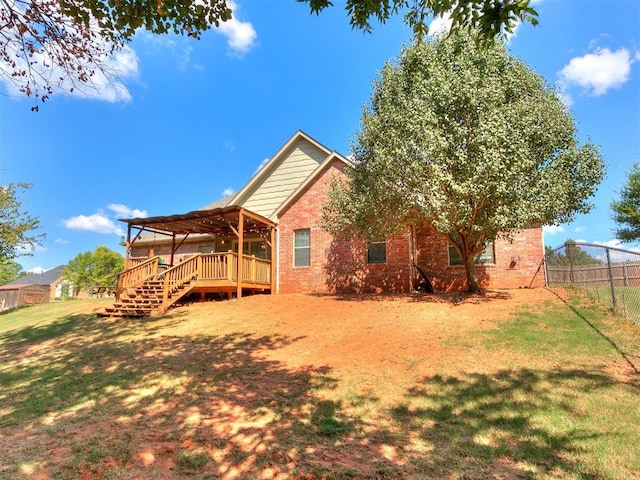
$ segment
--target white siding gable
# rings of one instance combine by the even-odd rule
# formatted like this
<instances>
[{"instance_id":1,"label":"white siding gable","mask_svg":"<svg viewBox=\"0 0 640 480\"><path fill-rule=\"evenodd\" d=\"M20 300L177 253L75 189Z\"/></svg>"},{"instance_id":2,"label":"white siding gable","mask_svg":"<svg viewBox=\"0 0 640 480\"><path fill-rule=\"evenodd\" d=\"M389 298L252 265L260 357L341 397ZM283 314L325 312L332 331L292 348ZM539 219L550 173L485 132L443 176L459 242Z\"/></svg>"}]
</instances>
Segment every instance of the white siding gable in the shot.
<instances>
[{"instance_id":1,"label":"white siding gable","mask_svg":"<svg viewBox=\"0 0 640 480\"><path fill-rule=\"evenodd\" d=\"M242 192L241 198L234 199L234 203L267 218L271 218L278 207L314 172L327 156L328 152L320 148L301 136L275 159L267 164L265 172L259 172L256 180L247 191Z\"/></svg>"}]
</instances>

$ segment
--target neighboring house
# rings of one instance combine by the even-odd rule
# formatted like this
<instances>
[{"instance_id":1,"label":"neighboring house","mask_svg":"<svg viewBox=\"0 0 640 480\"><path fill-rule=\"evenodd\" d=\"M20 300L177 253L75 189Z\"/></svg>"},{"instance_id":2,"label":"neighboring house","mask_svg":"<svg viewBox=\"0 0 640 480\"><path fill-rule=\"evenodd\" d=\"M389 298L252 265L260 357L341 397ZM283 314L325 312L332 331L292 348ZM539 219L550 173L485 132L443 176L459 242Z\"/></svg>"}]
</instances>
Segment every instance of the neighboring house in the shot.
<instances>
[{"instance_id":1,"label":"neighboring house","mask_svg":"<svg viewBox=\"0 0 640 480\"><path fill-rule=\"evenodd\" d=\"M66 265L62 265L41 273L31 273L17 279L4 285L0 286L0 309L28 305L46 303L54 298L74 296L73 285L68 281L61 278L59 273Z\"/></svg>"},{"instance_id":2,"label":"neighboring house","mask_svg":"<svg viewBox=\"0 0 640 480\"><path fill-rule=\"evenodd\" d=\"M264 271L269 280L259 288L273 293L410 292L416 287L417 265L429 276L436 292L448 292L464 289L466 285L465 268L445 238L428 225L408 226L404 233L370 244L360 241L342 241L321 228L322 207L326 203L331 180L345 176L344 169L351 164L346 157L327 148L299 130L264 164L241 190L200 210L180 215L122 220L129 225L127 240L127 266L133 265L158 254L166 266L178 265L198 254L205 256L227 251L240 260L211 264L210 269L236 269L239 261L269 262ZM541 227L536 226L516 234L509 240L500 239L487 246L478 269L482 287L494 289L544 286L544 277L540 270L544 252ZM210 281L200 292L225 291L231 296L232 291ZM238 294L242 293L243 286L237 281ZM239 242L243 245L242 253L238 253Z\"/></svg>"}]
</instances>

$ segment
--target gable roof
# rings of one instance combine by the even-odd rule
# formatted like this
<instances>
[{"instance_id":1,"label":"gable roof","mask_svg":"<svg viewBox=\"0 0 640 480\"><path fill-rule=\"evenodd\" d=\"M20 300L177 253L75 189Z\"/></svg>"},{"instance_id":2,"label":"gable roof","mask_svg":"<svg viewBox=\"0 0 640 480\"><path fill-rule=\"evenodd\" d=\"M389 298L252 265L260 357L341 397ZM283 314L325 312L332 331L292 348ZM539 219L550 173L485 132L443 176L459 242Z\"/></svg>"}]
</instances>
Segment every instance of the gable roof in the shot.
<instances>
[{"instance_id":1,"label":"gable roof","mask_svg":"<svg viewBox=\"0 0 640 480\"><path fill-rule=\"evenodd\" d=\"M156 239L153 231L160 232L170 224L174 225L166 233L170 231L178 235L185 235L187 230L175 227L182 221L196 217L207 216L214 210L223 211L236 208L242 208L268 223L277 221L277 216L283 209L297 198L300 193L322 173L333 160L338 160L349 166L353 163L337 152L328 148L301 130L297 130L288 141L275 152L273 156L262 164L247 183L236 193L217 200L197 211L184 214L150 218L120 219L120 221L145 227L145 231L139 233L135 244L150 243L162 243L168 239ZM207 228L206 233L198 226L191 224L195 229L190 231L190 239L196 240L198 236L216 234L216 228Z\"/></svg>"},{"instance_id":2,"label":"gable roof","mask_svg":"<svg viewBox=\"0 0 640 480\"><path fill-rule=\"evenodd\" d=\"M249 181L233 198L233 203L268 218L274 219L274 213L299 185L322 164L331 151L326 147L299 129L270 159L263 164Z\"/></svg>"},{"instance_id":3,"label":"gable roof","mask_svg":"<svg viewBox=\"0 0 640 480\"><path fill-rule=\"evenodd\" d=\"M209 210L220 209L231 205L231 202L236 195L237 194L232 194L227 196L213 202L198 210Z\"/></svg>"},{"instance_id":4,"label":"gable roof","mask_svg":"<svg viewBox=\"0 0 640 480\"><path fill-rule=\"evenodd\" d=\"M67 265L61 265L41 273L31 273L10 282L4 285L39 285L50 286L59 280L61 270Z\"/></svg>"},{"instance_id":5,"label":"gable roof","mask_svg":"<svg viewBox=\"0 0 640 480\"><path fill-rule=\"evenodd\" d=\"M334 151L332 151L317 169L316 169L295 189L275 211L274 214L277 218L281 212L297 199L300 194L311 184L315 181L318 176L335 160L339 160L348 166L353 166L353 164L349 159Z\"/></svg>"}]
</instances>

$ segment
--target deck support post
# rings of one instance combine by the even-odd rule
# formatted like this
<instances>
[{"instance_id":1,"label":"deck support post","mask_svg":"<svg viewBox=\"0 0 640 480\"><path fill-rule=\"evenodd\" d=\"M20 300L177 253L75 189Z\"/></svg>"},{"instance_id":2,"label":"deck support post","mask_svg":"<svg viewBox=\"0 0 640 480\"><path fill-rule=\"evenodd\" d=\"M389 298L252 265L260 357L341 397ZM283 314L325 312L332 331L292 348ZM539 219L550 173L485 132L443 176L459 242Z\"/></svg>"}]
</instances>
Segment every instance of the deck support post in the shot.
<instances>
[{"instance_id":1,"label":"deck support post","mask_svg":"<svg viewBox=\"0 0 640 480\"><path fill-rule=\"evenodd\" d=\"M175 246L176 236L175 232L172 232L172 244L171 251L170 264L171 266L175 265L174 258L174 256L176 248Z\"/></svg>"},{"instance_id":2,"label":"deck support post","mask_svg":"<svg viewBox=\"0 0 640 480\"><path fill-rule=\"evenodd\" d=\"M132 225L128 224L127 232L127 236L125 246L125 270L128 266L128 265L130 254L130 248L131 230L131 226Z\"/></svg>"},{"instance_id":3,"label":"deck support post","mask_svg":"<svg viewBox=\"0 0 640 480\"><path fill-rule=\"evenodd\" d=\"M238 254L237 277L237 281L236 298L239 299L242 297L242 284L243 262L243 244L244 240L243 236L244 230L244 212L241 208L238 215Z\"/></svg>"}]
</instances>

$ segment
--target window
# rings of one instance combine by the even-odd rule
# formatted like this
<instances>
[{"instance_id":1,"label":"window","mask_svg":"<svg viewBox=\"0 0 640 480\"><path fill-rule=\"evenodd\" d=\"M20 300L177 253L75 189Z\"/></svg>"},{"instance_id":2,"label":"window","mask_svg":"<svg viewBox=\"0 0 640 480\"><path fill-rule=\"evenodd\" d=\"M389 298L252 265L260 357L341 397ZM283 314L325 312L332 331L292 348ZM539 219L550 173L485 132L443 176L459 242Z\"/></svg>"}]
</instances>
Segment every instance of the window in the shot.
<instances>
[{"instance_id":1,"label":"window","mask_svg":"<svg viewBox=\"0 0 640 480\"><path fill-rule=\"evenodd\" d=\"M475 260L475 264L495 264L495 259L494 246L493 242L487 242L485 245L485 249L480 254L476 255ZM454 246L449 244L449 265L453 266L456 265L464 265L464 261L457 252Z\"/></svg>"},{"instance_id":2,"label":"window","mask_svg":"<svg viewBox=\"0 0 640 480\"><path fill-rule=\"evenodd\" d=\"M203 254L211 253L213 252L213 248L214 247L206 245L208 246L199 246L199 253L205 253Z\"/></svg>"},{"instance_id":3,"label":"window","mask_svg":"<svg viewBox=\"0 0 640 480\"><path fill-rule=\"evenodd\" d=\"M265 240L261 239L251 239L244 241L243 250L244 255L254 256L258 258L265 259L270 259L271 253L270 247Z\"/></svg>"},{"instance_id":4,"label":"window","mask_svg":"<svg viewBox=\"0 0 640 480\"><path fill-rule=\"evenodd\" d=\"M367 251L367 264L382 264L386 263L386 242L375 242L369 244Z\"/></svg>"},{"instance_id":5,"label":"window","mask_svg":"<svg viewBox=\"0 0 640 480\"><path fill-rule=\"evenodd\" d=\"M300 230L294 230L294 267L301 267L310 266L310 229L304 229Z\"/></svg>"}]
</instances>

